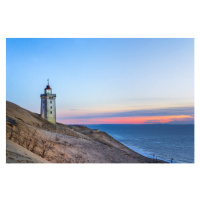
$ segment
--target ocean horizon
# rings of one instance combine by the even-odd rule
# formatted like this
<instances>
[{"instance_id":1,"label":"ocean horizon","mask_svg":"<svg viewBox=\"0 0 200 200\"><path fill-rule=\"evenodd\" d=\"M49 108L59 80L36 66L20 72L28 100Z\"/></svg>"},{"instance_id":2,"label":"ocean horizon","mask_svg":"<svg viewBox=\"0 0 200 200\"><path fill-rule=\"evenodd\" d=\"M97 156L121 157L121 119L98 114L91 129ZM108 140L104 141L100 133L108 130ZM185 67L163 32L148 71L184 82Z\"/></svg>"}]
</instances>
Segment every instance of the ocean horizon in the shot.
<instances>
[{"instance_id":1,"label":"ocean horizon","mask_svg":"<svg viewBox=\"0 0 200 200\"><path fill-rule=\"evenodd\" d=\"M111 136L126 146L142 155L150 158L159 159L169 162L178 163L194 163L194 124L134 124L90 124L86 125L83 125L89 128L95 129L99 129L104 132Z\"/></svg>"}]
</instances>

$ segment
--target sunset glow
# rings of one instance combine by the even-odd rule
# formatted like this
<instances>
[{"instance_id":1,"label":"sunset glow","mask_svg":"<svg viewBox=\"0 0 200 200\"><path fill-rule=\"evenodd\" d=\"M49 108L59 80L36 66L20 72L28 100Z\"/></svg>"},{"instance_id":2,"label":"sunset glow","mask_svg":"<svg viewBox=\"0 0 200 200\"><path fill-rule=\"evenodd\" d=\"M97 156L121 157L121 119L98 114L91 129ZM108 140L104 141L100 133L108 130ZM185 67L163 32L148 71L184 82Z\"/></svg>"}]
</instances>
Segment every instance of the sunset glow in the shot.
<instances>
[{"instance_id":1,"label":"sunset glow","mask_svg":"<svg viewBox=\"0 0 200 200\"><path fill-rule=\"evenodd\" d=\"M60 120L61 123L70 124L144 124L167 123L175 121L178 122L176 121L182 122L180 121L185 121L185 119L190 120L194 119L194 117L186 115L180 115L176 116L151 116L133 117L117 117L103 118L85 119L74 119L64 120Z\"/></svg>"},{"instance_id":2,"label":"sunset glow","mask_svg":"<svg viewBox=\"0 0 200 200\"><path fill-rule=\"evenodd\" d=\"M52 89L53 94L56 94L56 120L61 123L68 124L157 124L161 123L180 124L194 124L194 39L190 38L78 38L37 38L33 39L25 38L7 38L6 43L6 99L32 112L40 114L41 103L40 96L43 92L49 77L49 83Z\"/></svg>"}]
</instances>

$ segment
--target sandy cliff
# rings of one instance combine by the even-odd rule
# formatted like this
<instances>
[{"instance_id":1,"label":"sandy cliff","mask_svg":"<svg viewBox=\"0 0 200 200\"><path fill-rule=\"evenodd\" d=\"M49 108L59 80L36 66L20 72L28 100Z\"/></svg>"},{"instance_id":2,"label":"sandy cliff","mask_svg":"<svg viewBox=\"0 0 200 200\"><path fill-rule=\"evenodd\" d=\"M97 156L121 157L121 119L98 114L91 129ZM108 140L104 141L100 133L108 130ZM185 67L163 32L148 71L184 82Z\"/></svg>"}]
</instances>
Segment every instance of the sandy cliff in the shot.
<instances>
[{"instance_id":1,"label":"sandy cliff","mask_svg":"<svg viewBox=\"0 0 200 200\"><path fill-rule=\"evenodd\" d=\"M6 127L7 149L7 163L34 162L68 163L142 163L153 162L153 160L145 157L131 150L111 137L107 134L103 132L93 132L85 126L69 126L58 123L53 124L41 118L39 114L33 113L18 106L10 102L7 102L6 107Z\"/></svg>"}]
</instances>

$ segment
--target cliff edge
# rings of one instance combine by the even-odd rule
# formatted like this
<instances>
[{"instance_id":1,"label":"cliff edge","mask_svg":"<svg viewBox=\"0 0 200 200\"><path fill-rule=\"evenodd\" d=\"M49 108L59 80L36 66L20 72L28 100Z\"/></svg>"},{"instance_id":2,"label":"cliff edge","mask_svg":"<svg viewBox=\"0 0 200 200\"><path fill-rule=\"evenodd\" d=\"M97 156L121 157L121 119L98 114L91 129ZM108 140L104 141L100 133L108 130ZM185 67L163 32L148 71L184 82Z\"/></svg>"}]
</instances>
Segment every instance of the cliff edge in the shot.
<instances>
[{"instance_id":1,"label":"cliff edge","mask_svg":"<svg viewBox=\"0 0 200 200\"><path fill-rule=\"evenodd\" d=\"M7 142L6 153L6 162L9 163L51 163L153 163L154 159L147 158L133 151L116 140L104 132L98 131L94 131L84 126L69 126L59 123L53 124L41 118L39 114L34 113L22 108L15 104L7 101L6 104L6 138ZM160 163L164 161L156 161Z\"/></svg>"}]
</instances>

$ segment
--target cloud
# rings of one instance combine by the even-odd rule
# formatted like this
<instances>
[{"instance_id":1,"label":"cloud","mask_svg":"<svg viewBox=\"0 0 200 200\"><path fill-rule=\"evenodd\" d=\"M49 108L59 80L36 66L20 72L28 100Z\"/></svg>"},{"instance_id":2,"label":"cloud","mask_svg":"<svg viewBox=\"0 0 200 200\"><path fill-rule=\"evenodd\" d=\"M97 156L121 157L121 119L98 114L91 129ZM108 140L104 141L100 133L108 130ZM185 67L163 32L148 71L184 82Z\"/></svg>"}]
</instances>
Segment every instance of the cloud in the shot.
<instances>
[{"instance_id":1,"label":"cloud","mask_svg":"<svg viewBox=\"0 0 200 200\"><path fill-rule=\"evenodd\" d=\"M119 112L100 113L96 114L88 114L80 116L67 117L59 118L60 119L85 119L96 118L100 118L119 117L132 117L151 116L157 116L182 115L194 116L194 107L171 107L173 108L155 109L138 110Z\"/></svg>"},{"instance_id":2,"label":"cloud","mask_svg":"<svg viewBox=\"0 0 200 200\"><path fill-rule=\"evenodd\" d=\"M100 118L90 118L72 119L68 119L60 120L61 123L70 124L164 124L168 123L167 124L173 123L171 124L195 124L191 122L193 121L193 117L185 115L177 115L173 116L149 116L131 117L118 117Z\"/></svg>"},{"instance_id":3,"label":"cloud","mask_svg":"<svg viewBox=\"0 0 200 200\"><path fill-rule=\"evenodd\" d=\"M181 118L183 119L172 118L170 122L168 123L171 124L194 124L194 118Z\"/></svg>"},{"instance_id":4,"label":"cloud","mask_svg":"<svg viewBox=\"0 0 200 200\"><path fill-rule=\"evenodd\" d=\"M161 124L161 121L159 120L148 120L143 123L145 124Z\"/></svg>"}]
</instances>

